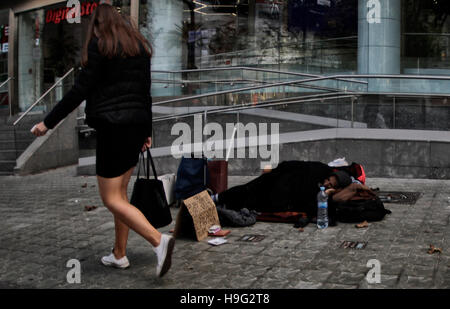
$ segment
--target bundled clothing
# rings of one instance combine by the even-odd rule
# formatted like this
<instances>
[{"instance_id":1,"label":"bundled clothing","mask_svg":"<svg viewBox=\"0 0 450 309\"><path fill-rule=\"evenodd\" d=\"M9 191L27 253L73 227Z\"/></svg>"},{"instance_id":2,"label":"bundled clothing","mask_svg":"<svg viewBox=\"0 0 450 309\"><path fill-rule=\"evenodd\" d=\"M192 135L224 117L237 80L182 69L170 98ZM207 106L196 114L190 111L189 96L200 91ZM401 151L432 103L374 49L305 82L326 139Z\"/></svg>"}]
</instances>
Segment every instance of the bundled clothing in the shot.
<instances>
[{"instance_id":1,"label":"bundled clothing","mask_svg":"<svg viewBox=\"0 0 450 309\"><path fill-rule=\"evenodd\" d=\"M223 192L218 195L218 203L224 205L228 209L238 210L244 208L261 212L274 212L293 211L304 212L310 217L315 217L317 213L317 205L316 196L320 189L318 185L333 174L333 169L324 163L311 161L284 161L271 171L262 175L246 184L231 188Z\"/></svg>"}]
</instances>

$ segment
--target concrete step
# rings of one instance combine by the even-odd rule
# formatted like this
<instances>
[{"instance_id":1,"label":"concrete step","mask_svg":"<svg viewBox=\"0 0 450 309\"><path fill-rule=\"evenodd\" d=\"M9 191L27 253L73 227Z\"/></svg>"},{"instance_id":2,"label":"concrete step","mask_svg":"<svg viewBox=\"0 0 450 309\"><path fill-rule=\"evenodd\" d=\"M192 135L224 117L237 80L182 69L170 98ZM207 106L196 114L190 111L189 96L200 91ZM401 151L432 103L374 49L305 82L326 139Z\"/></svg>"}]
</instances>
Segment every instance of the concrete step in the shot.
<instances>
[{"instance_id":1,"label":"concrete step","mask_svg":"<svg viewBox=\"0 0 450 309\"><path fill-rule=\"evenodd\" d=\"M19 140L15 142L13 141L15 140L0 140L0 150L14 150L16 147L21 151L25 150L31 143L34 139L32 140Z\"/></svg>"},{"instance_id":2,"label":"concrete step","mask_svg":"<svg viewBox=\"0 0 450 309\"><path fill-rule=\"evenodd\" d=\"M5 171L0 171L0 176L7 176L14 175L14 172L13 171L9 172Z\"/></svg>"},{"instance_id":3,"label":"concrete step","mask_svg":"<svg viewBox=\"0 0 450 309\"><path fill-rule=\"evenodd\" d=\"M31 141L35 139L35 136L28 130L19 130L15 132L13 131L15 130L2 130L4 131L0 131L0 141L7 141L14 140L15 138L19 140L27 140Z\"/></svg>"},{"instance_id":4,"label":"concrete step","mask_svg":"<svg viewBox=\"0 0 450 309\"><path fill-rule=\"evenodd\" d=\"M16 155L18 155L18 153L14 150L0 150L0 161L4 160L6 161L10 160L14 160L16 159Z\"/></svg>"},{"instance_id":5,"label":"concrete step","mask_svg":"<svg viewBox=\"0 0 450 309\"><path fill-rule=\"evenodd\" d=\"M16 165L16 161L14 160L0 160L0 172L13 173L14 169L14 168Z\"/></svg>"}]
</instances>

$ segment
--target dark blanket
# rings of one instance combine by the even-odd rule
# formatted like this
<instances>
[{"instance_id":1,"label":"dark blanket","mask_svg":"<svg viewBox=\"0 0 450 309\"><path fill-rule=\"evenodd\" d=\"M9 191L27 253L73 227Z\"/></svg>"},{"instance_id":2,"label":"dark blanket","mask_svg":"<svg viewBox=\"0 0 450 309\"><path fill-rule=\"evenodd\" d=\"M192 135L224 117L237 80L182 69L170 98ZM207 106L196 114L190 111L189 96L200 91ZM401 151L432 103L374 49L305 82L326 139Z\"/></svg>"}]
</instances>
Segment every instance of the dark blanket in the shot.
<instances>
[{"instance_id":1,"label":"dark blanket","mask_svg":"<svg viewBox=\"0 0 450 309\"><path fill-rule=\"evenodd\" d=\"M262 212L272 212L295 211L307 213L308 217L315 217L317 212L316 196L319 191L318 183L320 183L331 175L333 171L331 167L321 162L303 161L284 161L279 164L278 167L268 173L262 175L246 184L231 188L219 194L219 203L225 204L226 208L235 210L245 208Z\"/></svg>"}]
</instances>

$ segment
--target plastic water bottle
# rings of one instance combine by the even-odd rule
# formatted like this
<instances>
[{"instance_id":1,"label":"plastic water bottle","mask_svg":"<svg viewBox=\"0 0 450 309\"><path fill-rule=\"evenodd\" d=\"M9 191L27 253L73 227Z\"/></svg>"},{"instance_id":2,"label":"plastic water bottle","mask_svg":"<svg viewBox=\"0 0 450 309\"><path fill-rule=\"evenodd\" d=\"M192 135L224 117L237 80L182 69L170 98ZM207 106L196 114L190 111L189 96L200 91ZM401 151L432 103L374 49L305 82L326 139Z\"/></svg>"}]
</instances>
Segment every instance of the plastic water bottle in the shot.
<instances>
[{"instance_id":1,"label":"plastic water bottle","mask_svg":"<svg viewBox=\"0 0 450 309\"><path fill-rule=\"evenodd\" d=\"M328 216L328 196L325 191L325 187L322 186L317 196L318 209L317 218L317 227L320 229L324 229L328 227L328 221L329 223Z\"/></svg>"}]
</instances>

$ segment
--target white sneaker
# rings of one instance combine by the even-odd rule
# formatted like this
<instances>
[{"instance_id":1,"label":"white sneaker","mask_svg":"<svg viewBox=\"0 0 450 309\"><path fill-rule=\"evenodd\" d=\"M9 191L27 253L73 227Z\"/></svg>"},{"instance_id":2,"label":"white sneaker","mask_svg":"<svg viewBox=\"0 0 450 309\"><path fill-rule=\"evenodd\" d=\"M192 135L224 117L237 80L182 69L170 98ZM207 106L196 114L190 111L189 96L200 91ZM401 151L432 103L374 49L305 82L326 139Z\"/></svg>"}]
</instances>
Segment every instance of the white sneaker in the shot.
<instances>
[{"instance_id":1,"label":"white sneaker","mask_svg":"<svg viewBox=\"0 0 450 309\"><path fill-rule=\"evenodd\" d=\"M122 269L128 268L130 265L130 264L126 256L122 257L123 258L117 259L115 258L114 253L111 253L110 255L102 257L101 261L105 266L109 266Z\"/></svg>"},{"instance_id":2,"label":"white sneaker","mask_svg":"<svg viewBox=\"0 0 450 309\"><path fill-rule=\"evenodd\" d=\"M158 263L156 269L156 276L161 277L171 268L171 256L174 248L175 240L171 235L161 234L161 241L159 246L153 248L153 249L157 255Z\"/></svg>"}]
</instances>

